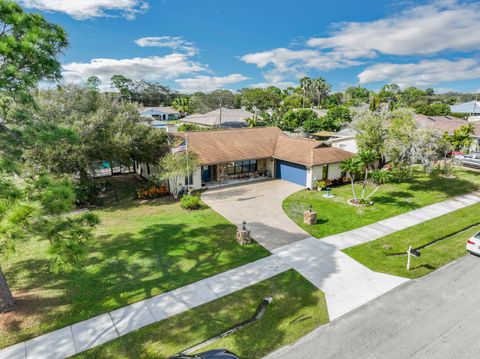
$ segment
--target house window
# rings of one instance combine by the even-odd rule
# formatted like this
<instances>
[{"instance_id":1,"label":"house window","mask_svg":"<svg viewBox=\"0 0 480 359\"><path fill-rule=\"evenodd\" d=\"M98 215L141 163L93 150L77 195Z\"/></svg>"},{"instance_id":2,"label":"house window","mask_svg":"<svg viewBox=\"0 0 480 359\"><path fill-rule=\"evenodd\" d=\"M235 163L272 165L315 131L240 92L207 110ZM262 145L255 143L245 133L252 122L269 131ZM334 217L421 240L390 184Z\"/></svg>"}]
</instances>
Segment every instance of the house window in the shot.
<instances>
[{"instance_id":1,"label":"house window","mask_svg":"<svg viewBox=\"0 0 480 359\"><path fill-rule=\"evenodd\" d=\"M227 174L230 175L246 173L253 172L257 171L257 161L255 160L245 160L243 161L236 161L228 164L227 169Z\"/></svg>"}]
</instances>

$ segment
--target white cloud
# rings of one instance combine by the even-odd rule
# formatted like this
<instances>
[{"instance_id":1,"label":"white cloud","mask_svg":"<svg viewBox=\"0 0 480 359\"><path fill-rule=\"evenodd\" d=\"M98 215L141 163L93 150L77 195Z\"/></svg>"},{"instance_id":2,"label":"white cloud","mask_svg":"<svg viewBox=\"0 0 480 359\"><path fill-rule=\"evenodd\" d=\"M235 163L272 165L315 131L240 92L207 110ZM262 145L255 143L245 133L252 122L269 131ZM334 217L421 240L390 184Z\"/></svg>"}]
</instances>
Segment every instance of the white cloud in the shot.
<instances>
[{"instance_id":1,"label":"white cloud","mask_svg":"<svg viewBox=\"0 0 480 359\"><path fill-rule=\"evenodd\" d=\"M180 85L182 90L186 92L207 91L212 91L218 89L223 88L229 85L235 84L250 79L240 74L230 74L230 75L218 77L214 76L208 76L200 75L192 78L188 78L178 79L174 81Z\"/></svg>"},{"instance_id":2,"label":"white cloud","mask_svg":"<svg viewBox=\"0 0 480 359\"><path fill-rule=\"evenodd\" d=\"M157 36L153 37L145 37L135 40L136 44L141 47L155 47L168 48L176 50L184 51L193 56L198 53L198 50L192 42L186 41L183 37L179 36Z\"/></svg>"},{"instance_id":3,"label":"white cloud","mask_svg":"<svg viewBox=\"0 0 480 359\"><path fill-rule=\"evenodd\" d=\"M379 63L367 68L358 75L359 82L363 84L380 81L384 81L392 83L397 83L403 87L412 85L417 86L428 86L437 83L473 79L480 78L480 61L477 59L464 59L454 60L436 59L434 60L424 60L417 63L398 64L388 63Z\"/></svg>"},{"instance_id":4,"label":"white cloud","mask_svg":"<svg viewBox=\"0 0 480 359\"><path fill-rule=\"evenodd\" d=\"M112 16L118 14L120 14L128 19L133 19L139 13L146 11L148 8L148 2L145 0L19 0L20 3L27 8L48 11L65 13L74 18L80 20L97 17Z\"/></svg>"},{"instance_id":5,"label":"white cloud","mask_svg":"<svg viewBox=\"0 0 480 359\"><path fill-rule=\"evenodd\" d=\"M391 55L429 55L449 50L467 52L480 49L480 3L464 2L462 3L456 0L439 0L426 5L415 6L405 10L394 16L368 22L349 22L337 24L336 29L329 37L310 38L307 42L309 46L328 50L339 56L352 59L374 57L379 53Z\"/></svg>"},{"instance_id":6,"label":"white cloud","mask_svg":"<svg viewBox=\"0 0 480 359\"><path fill-rule=\"evenodd\" d=\"M361 63L350 59L345 59L333 54L325 54L317 50L307 49L297 50L293 50L285 48L278 48L266 51L248 54L241 57L242 61L249 64L253 64L262 69L271 66L271 69L263 73L265 79L267 83L280 83L285 82L285 78L299 78L305 75L306 71L311 70L328 70L357 65Z\"/></svg>"},{"instance_id":7,"label":"white cloud","mask_svg":"<svg viewBox=\"0 0 480 359\"><path fill-rule=\"evenodd\" d=\"M67 83L84 84L86 80L89 76L98 76L102 82L104 89L110 82L111 75L122 74L128 78L137 80L141 79L149 81L157 81L168 80L194 73L208 70L206 66L191 60L186 54L173 53L165 56L140 57L127 59L111 59L105 58L93 59L89 62L85 63L80 63L76 62L63 65L62 68L63 81Z\"/></svg>"}]
</instances>

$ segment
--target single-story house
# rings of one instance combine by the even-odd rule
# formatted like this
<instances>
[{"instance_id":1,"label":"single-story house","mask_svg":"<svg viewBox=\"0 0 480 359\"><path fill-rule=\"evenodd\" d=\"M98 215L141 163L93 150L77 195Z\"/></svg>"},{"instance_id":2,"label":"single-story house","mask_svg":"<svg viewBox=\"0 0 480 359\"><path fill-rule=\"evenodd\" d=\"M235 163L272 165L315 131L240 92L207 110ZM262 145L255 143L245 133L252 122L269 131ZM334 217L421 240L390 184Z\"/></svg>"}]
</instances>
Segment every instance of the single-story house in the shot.
<instances>
[{"instance_id":1,"label":"single-story house","mask_svg":"<svg viewBox=\"0 0 480 359\"><path fill-rule=\"evenodd\" d=\"M185 123L195 124L202 127L206 127L211 128L211 127L226 128L240 128L249 126L246 119L250 118L254 118L254 114L244 109L231 109L222 107L216 110L203 114L193 114L180 119L180 122Z\"/></svg>"},{"instance_id":2,"label":"single-story house","mask_svg":"<svg viewBox=\"0 0 480 359\"><path fill-rule=\"evenodd\" d=\"M475 125L474 126L474 132L472 136L473 143L470 149L472 151L478 151L480 148L480 123L473 123L466 120L460 119L456 117L450 116L428 116L419 114L415 114L415 120L419 123L420 127L425 128L435 129L443 133L446 132L449 134L453 134L454 130L458 129L459 127L471 124Z\"/></svg>"},{"instance_id":3,"label":"single-story house","mask_svg":"<svg viewBox=\"0 0 480 359\"><path fill-rule=\"evenodd\" d=\"M165 106L167 107L145 107L140 110L140 115L143 116L150 116L154 118L156 120L160 120L167 121L178 120L180 117L180 113L172 107Z\"/></svg>"},{"instance_id":4,"label":"single-story house","mask_svg":"<svg viewBox=\"0 0 480 359\"><path fill-rule=\"evenodd\" d=\"M355 137L356 137L356 131L353 129L345 128L335 133L329 138L327 142L331 144L333 147L337 148L354 153L357 153L358 151L357 145Z\"/></svg>"},{"instance_id":5,"label":"single-story house","mask_svg":"<svg viewBox=\"0 0 480 359\"><path fill-rule=\"evenodd\" d=\"M174 137L186 140L188 152L194 152L198 157L200 164L188 181L192 189L199 189L259 177L268 177L277 178L292 182L308 188L314 188L316 180L326 179L335 180L344 179L345 175L340 168L340 163L354 154L311 139L290 138L279 129L275 127L258 127L256 128L230 129L196 132L176 133ZM187 177L176 184L170 182L170 186L176 185L178 189L187 185Z\"/></svg>"}]
</instances>

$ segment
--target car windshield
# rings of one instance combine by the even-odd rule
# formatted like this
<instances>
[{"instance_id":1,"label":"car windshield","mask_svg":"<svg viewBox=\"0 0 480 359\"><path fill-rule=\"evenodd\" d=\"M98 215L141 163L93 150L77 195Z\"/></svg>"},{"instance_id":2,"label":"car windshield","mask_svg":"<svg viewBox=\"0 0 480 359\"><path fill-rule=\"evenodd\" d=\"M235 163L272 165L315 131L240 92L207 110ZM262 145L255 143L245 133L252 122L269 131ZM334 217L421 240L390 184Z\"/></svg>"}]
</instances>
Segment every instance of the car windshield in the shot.
<instances>
[{"instance_id":1,"label":"car windshield","mask_svg":"<svg viewBox=\"0 0 480 359\"><path fill-rule=\"evenodd\" d=\"M480 239L480 232L478 233L474 236L474 238L479 239Z\"/></svg>"}]
</instances>

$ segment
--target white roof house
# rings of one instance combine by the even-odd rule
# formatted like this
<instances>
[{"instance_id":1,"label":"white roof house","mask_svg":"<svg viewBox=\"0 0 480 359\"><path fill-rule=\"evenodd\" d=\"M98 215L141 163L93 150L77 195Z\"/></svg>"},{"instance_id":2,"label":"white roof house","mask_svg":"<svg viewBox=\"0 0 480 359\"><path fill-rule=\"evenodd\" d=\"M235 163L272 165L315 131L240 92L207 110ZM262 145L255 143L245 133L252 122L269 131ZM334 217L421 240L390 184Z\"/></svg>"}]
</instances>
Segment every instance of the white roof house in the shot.
<instances>
[{"instance_id":1,"label":"white roof house","mask_svg":"<svg viewBox=\"0 0 480 359\"><path fill-rule=\"evenodd\" d=\"M222 108L209 112L205 114L193 114L184 118L180 119L181 122L186 123L190 123L195 124L200 126L211 127L234 128L239 128L248 126L246 119L254 117L254 114L244 109L237 109Z\"/></svg>"},{"instance_id":2,"label":"white roof house","mask_svg":"<svg viewBox=\"0 0 480 359\"><path fill-rule=\"evenodd\" d=\"M151 116L154 118L164 120L176 120L180 117L180 113L172 107L145 107L140 110L140 115L143 116Z\"/></svg>"},{"instance_id":3,"label":"white roof house","mask_svg":"<svg viewBox=\"0 0 480 359\"><path fill-rule=\"evenodd\" d=\"M472 115L480 115L480 102L478 101L471 101L459 104L450 106L451 111L455 113L464 113Z\"/></svg>"}]
</instances>

